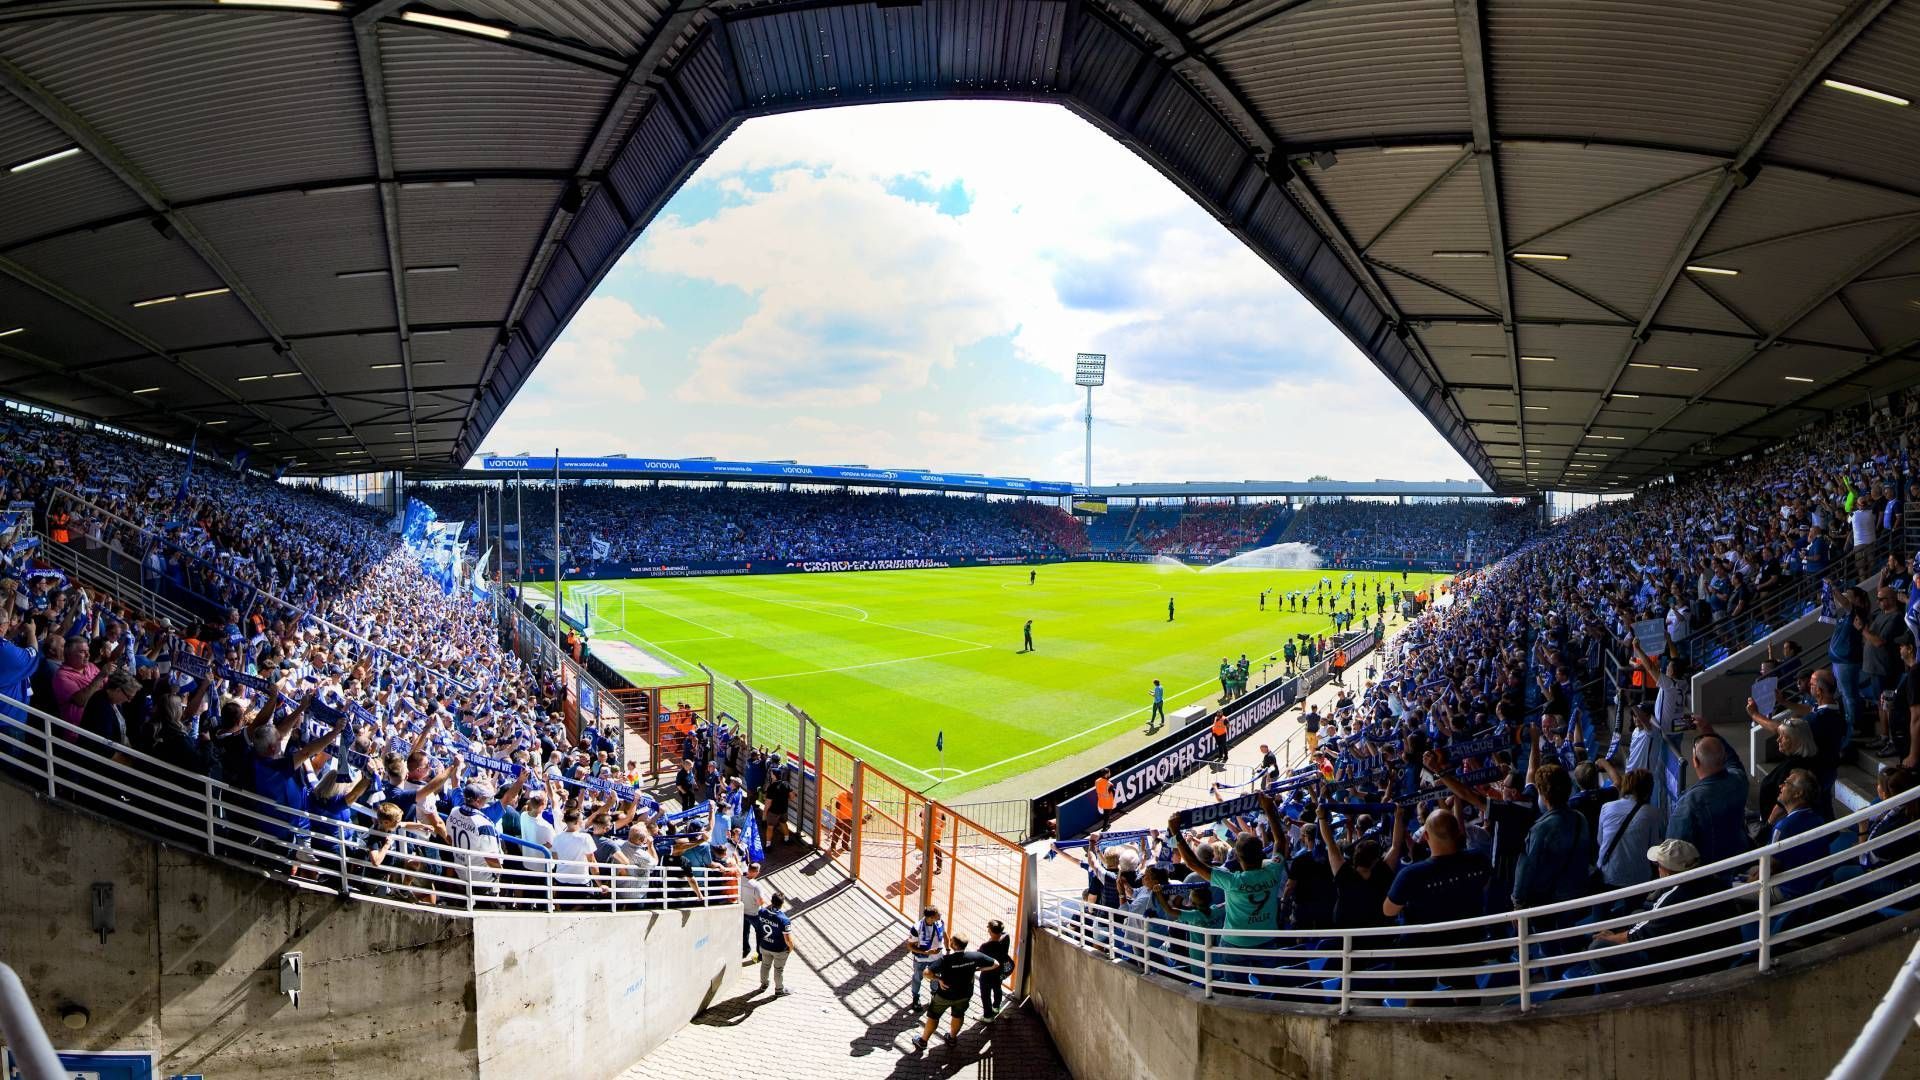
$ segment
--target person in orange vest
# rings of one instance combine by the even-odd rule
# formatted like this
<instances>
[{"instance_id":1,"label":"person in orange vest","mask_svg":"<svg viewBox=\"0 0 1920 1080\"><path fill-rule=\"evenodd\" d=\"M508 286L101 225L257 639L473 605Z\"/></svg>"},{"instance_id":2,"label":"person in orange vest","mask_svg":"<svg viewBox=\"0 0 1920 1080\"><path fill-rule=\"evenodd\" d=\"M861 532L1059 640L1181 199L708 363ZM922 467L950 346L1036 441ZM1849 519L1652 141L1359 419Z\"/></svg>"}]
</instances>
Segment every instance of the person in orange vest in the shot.
<instances>
[{"instance_id":1,"label":"person in orange vest","mask_svg":"<svg viewBox=\"0 0 1920 1080\"><path fill-rule=\"evenodd\" d=\"M940 847L947 822L947 814L942 810L936 807L932 812L931 837L934 859L934 871L936 875L942 872L944 864L944 856Z\"/></svg>"},{"instance_id":2,"label":"person in orange vest","mask_svg":"<svg viewBox=\"0 0 1920 1080\"><path fill-rule=\"evenodd\" d=\"M1348 664L1347 652L1342 648L1336 650L1333 658L1332 665L1334 680L1337 685L1344 685L1343 678L1344 672Z\"/></svg>"},{"instance_id":3,"label":"person in orange vest","mask_svg":"<svg viewBox=\"0 0 1920 1080\"><path fill-rule=\"evenodd\" d=\"M70 543L70 533L69 529L70 515L63 505L50 510L48 516L48 531L50 539L55 543L64 545Z\"/></svg>"},{"instance_id":4,"label":"person in orange vest","mask_svg":"<svg viewBox=\"0 0 1920 1080\"><path fill-rule=\"evenodd\" d=\"M1115 808L1115 800L1112 788L1110 769L1103 769L1094 781L1094 788L1096 807L1101 819L1101 827L1103 831L1110 827L1112 814Z\"/></svg>"},{"instance_id":5,"label":"person in orange vest","mask_svg":"<svg viewBox=\"0 0 1920 1080\"><path fill-rule=\"evenodd\" d=\"M830 856L849 849L851 844L853 821L853 801L850 791L843 789L835 795L833 802L834 823L829 838L827 854Z\"/></svg>"},{"instance_id":6,"label":"person in orange vest","mask_svg":"<svg viewBox=\"0 0 1920 1080\"><path fill-rule=\"evenodd\" d=\"M1214 771L1220 771L1226 761L1228 727L1223 710L1215 713L1211 730L1215 740L1215 760L1218 766Z\"/></svg>"}]
</instances>

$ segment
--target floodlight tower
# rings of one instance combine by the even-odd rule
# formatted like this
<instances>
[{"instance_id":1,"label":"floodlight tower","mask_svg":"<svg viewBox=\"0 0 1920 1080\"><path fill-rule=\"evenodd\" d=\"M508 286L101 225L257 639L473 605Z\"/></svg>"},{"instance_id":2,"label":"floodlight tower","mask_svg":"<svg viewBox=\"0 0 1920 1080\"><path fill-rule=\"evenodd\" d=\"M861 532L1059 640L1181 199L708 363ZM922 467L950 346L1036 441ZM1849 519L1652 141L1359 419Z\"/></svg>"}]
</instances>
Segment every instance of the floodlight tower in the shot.
<instances>
[{"instance_id":1,"label":"floodlight tower","mask_svg":"<svg viewBox=\"0 0 1920 1080\"><path fill-rule=\"evenodd\" d=\"M1092 399L1092 388L1103 385L1107 358L1106 354L1092 353L1077 353L1076 358L1076 385L1086 387L1087 403L1085 416L1086 434L1085 469L1085 484L1090 489L1092 485L1091 459L1093 426Z\"/></svg>"}]
</instances>

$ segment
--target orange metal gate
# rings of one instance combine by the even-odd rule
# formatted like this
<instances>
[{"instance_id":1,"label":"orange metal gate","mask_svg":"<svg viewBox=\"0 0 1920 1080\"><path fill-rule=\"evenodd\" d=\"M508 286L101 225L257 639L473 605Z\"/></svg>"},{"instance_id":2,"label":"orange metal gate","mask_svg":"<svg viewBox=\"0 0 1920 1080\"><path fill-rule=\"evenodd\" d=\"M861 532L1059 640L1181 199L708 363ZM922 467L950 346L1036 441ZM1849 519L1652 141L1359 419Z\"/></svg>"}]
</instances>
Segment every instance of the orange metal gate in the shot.
<instances>
[{"instance_id":1,"label":"orange metal gate","mask_svg":"<svg viewBox=\"0 0 1920 1080\"><path fill-rule=\"evenodd\" d=\"M986 939L986 922L998 919L1014 939L1015 957L1024 946L1023 915L1034 888L1027 851L991 830L926 797L823 737L820 741L820 833L822 850L846 866L850 874L908 921L917 919L924 905L939 910L952 933L962 933L975 945Z\"/></svg>"}]
</instances>

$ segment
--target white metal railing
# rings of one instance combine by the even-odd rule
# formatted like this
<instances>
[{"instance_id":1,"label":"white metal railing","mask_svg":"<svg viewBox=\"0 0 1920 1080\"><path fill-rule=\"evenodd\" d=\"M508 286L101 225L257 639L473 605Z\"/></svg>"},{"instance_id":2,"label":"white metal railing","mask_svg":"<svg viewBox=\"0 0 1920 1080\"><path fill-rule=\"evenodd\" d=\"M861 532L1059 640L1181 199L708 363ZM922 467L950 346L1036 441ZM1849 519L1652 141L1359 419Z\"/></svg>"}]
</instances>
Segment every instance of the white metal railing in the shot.
<instances>
[{"instance_id":1,"label":"white metal railing","mask_svg":"<svg viewBox=\"0 0 1920 1080\"><path fill-rule=\"evenodd\" d=\"M132 605L151 618L167 617L183 630L199 625L203 618L181 605L167 598L140 580L128 576L113 565L115 553L109 549L92 550L73 544L57 544L44 534L35 531L41 542L34 550L35 556L46 559L78 580L107 590L118 600ZM123 554L119 556L137 564L139 558Z\"/></svg>"},{"instance_id":2,"label":"white metal railing","mask_svg":"<svg viewBox=\"0 0 1920 1080\"><path fill-rule=\"evenodd\" d=\"M1916 945L1896 975L1889 989L1842 1060L1829 1075L1829 1080L1878 1080L1886 1074L1912 1027L1920 1022L1920 945Z\"/></svg>"},{"instance_id":3,"label":"white metal railing","mask_svg":"<svg viewBox=\"0 0 1920 1080\"><path fill-rule=\"evenodd\" d=\"M561 865L541 845L501 836L514 851L484 853L434 841L416 825L404 825L391 836L358 821L344 821L281 805L212 778L184 770L126 746L112 743L0 694L0 711L24 713L25 721L0 713L0 775L31 785L48 798L118 819L165 843L284 876L293 886L376 901L453 912L626 912L737 903L737 875L723 867Z\"/></svg>"},{"instance_id":4,"label":"white metal railing","mask_svg":"<svg viewBox=\"0 0 1920 1080\"><path fill-rule=\"evenodd\" d=\"M1043 893L1039 916L1043 931L1141 970L1215 994L1244 995L1336 1006L1342 1014L1362 1005L1517 1004L1523 1012L1557 996L1609 994L1653 982L1691 977L1751 962L1766 972L1782 950L1830 933L1845 934L1891 910L1909 910L1920 893L1920 819L1838 851L1829 851L1834 839L1920 798L1917 788L1801 835L1683 873L1567 901L1444 923L1317 930L1224 929L1184 924L1088 903L1078 892ZM1643 905L1672 887L1708 880L1726 883L1707 894L1647 912ZM1810 842L1822 845L1823 855L1786 871L1775 866L1780 854ZM1640 939L1621 944L1588 943L1593 933L1627 929L1645 921L1649 928ZM1781 891L1782 886L1818 875L1824 883L1796 897ZM1896 846L1870 867L1860 857L1906 840L1915 850L1901 857ZM1259 948L1228 944L1227 939L1265 939Z\"/></svg>"}]
</instances>

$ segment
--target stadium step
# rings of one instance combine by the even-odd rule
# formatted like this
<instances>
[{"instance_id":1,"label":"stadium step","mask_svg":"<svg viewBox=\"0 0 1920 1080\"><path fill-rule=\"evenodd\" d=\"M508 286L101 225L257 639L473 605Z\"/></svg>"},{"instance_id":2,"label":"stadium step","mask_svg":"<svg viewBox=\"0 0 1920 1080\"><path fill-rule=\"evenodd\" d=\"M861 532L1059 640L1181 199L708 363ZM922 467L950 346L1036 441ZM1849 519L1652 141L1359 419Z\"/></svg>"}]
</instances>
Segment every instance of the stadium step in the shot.
<instances>
[{"instance_id":1,"label":"stadium step","mask_svg":"<svg viewBox=\"0 0 1920 1080\"><path fill-rule=\"evenodd\" d=\"M981 1023L977 994L959 1040L948 1044L938 1035L924 1052L911 1046L923 1014L908 1009L912 972L905 948L908 925L886 904L852 880L839 864L811 850L794 847L768 856L774 869L764 876L776 891L788 897L795 951L783 972L791 995L778 998L758 990L759 965L743 966L702 1014L622 1076L624 1080L732 1080L758 1071L753 1062L776 1066L770 1075L816 1078L993 1078L997 1080L1066 1080L1069 1076L1036 1012L1010 1008L992 1023ZM714 944L738 950L737 940Z\"/></svg>"}]
</instances>

